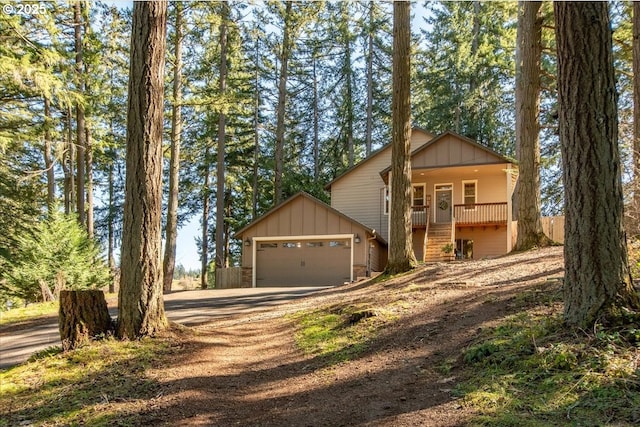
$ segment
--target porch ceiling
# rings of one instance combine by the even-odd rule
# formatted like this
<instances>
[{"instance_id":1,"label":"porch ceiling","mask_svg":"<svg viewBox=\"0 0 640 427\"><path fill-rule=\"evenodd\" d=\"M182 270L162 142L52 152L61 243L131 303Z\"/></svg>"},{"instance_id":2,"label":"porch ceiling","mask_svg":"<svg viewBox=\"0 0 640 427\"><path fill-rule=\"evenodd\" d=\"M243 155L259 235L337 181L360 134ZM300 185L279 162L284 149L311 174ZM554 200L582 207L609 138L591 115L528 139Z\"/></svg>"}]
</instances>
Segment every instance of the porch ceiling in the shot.
<instances>
[{"instance_id":1,"label":"porch ceiling","mask_svg":"<svg viewBox=\"0 0 640 427\"><path fill-rule=\"evenodd\" d=\"M467 180L471 180L479 178L483 176L506 174L507 164L503 164L479 165L469 165L453 167L412 169L412 182L421 182L436 179L440 182L444 182L453 179L458 180L462 179Z\"/></svg>"}]
</instances>

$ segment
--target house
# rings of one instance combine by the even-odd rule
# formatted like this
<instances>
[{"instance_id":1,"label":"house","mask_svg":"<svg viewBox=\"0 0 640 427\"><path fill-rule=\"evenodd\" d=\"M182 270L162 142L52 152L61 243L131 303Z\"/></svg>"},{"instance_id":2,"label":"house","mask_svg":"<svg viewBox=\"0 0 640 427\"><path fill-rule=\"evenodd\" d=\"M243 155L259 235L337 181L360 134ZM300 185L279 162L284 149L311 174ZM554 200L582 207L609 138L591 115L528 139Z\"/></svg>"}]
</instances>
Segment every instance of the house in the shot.
<instances>
[{"instance_id":1,"label":"house","mask_svg":"<svg viewBox=\"0 0 640 427\"><path fill-rule=\"evenodd\" d=\"M355 280L385 268L389 233L390 180L391 148L388 144L335 179L326 186L331 195L331 206L305 193L299 193L236 233L243 242L242 266L243 272L243 286L333 285ZM514 161L467 138L450 132L435 136L419 128L413 128L411 141L412 191L412 224L414 251L418 259L426 262L442 260L452 256L477 259L502 255L510 252L515 241L516 222L512 220L512 198L519 169Z\"/></svg>"}]
</instances>

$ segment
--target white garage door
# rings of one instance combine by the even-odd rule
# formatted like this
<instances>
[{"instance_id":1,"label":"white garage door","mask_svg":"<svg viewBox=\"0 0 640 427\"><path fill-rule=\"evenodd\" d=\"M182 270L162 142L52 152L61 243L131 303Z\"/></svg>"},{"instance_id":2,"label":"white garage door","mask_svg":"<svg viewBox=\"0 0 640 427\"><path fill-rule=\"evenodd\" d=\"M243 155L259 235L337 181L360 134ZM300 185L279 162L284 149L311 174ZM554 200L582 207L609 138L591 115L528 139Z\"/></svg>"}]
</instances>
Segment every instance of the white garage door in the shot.
<instances>
[{"instance_id":1,"label":"white garage door","mask_svg":"<svg viewBox=\"0 0 640 427\"><path fill-rule=\"evenodd\" d=\"M317 286L338 285L350 280L351 276L351 238L346 238L329 239L264 241L257 242L256 255L256 287L303 286Z\"/></svg>"}]
</instances>

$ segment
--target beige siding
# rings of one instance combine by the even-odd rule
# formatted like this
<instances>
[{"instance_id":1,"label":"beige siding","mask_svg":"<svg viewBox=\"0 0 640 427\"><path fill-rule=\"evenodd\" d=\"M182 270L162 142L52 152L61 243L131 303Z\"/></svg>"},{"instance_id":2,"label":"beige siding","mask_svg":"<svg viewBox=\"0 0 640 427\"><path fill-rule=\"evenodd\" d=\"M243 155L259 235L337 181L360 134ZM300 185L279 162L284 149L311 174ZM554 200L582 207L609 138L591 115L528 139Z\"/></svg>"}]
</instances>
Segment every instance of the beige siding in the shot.
<instances>
[{"instance_id":1,"label":"beige siding","mask_svg":"<svg viewBox=\"0 0 640 427\"><path fill-rule=\"evenodd\" d=\"M473 240L473 255L474 259L489 258L507 254L507 230L505 226L500 227L485 227L465 228L456 231L456 239Z\"/></svg>"},{"instance_id":2,"label":"beige siding","mask_svg":"<svg viewBox=\"0 0 640 427\"><path fill-rule=\"evenodd\" d=\"M471 181L476 182L476 203L503 203L508 201L511 196L507 191L506 180L506 164L500 164L498 165L484 165L469 167L456 167L433 170L416 170L413 174L413 185L424 184L426 188L426 195L430 196L432 201L436 200L435 195L435 186L439 184L453 184L453 190L452 199L454 204L464 204L463 182ZM432 202L430 217L432 222L435 214L435 206Z\"/></svg>"},{"instance_id":3,"label":"beige siding","mask_svg":"<svg viewBox=\"0 0 640 427\"><path fill-rule=\"evenodd\" d=\"M412 168L433 168L453 166L468 165L503 163L504 160L486 150L483 149L459 138L454 135L445 135L432 144L416 153L412 157Z\"/></svg>"},{"instance_id":4,"label":"beige siding","mask_svg":"<svg viewBox=\"0 0 640 427\"><path fill-rule=\"evenodd\" d=\"M299 197L274 212L268 215L251 227L243 231L242 236L243 241L256 237L263 238L275 238L281 236L294 236L299 237L329 235L359 235L361 243L354 243L354 265L366 265L367 259L367 239L370 235L365 228L341 216L319 203L310 198L304 197ZM253 251L252 246L247 246L243 245L242 267L252 267L253 259Z\"/></svg>"},{"instance_id":5,"label":"beige siding","mask_svg":"<svg viewBox=\"0 0 640 427\"><path fill-rule=\"evenodd\" d=\"M383 201L385 184L379 173L390 166L391 160L391 147L387 146L380 151L363 162L357 167L336 181L331 186L331 206L335 209L376 231L379 235L388 241L388 216L383 213ZM434 136L415 129L412 133L412 152L430 140Z\"/></svg>"}]
</instances>

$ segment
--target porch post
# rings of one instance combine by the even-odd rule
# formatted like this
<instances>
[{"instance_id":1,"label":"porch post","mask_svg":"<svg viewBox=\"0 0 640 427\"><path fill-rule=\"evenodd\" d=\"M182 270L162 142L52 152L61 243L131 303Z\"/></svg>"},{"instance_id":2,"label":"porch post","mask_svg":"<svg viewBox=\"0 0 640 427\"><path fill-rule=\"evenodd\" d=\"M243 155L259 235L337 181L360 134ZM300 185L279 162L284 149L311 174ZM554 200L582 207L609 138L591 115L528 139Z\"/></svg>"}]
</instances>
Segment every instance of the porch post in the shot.
<instances>
[{"instance_id":1,"label":"porch post","mask_svg":"<svg viewBox=\"0 0 640 427\"><path fill-rule=\"evenodd\" d=\"M387 190L387 194L389 198L388 203L388 209L386 217L387 225L387 241L391 240L391 224L390 217L391 219L392 199L392 173L393 172L389 171L388 178ZM386 201L382 201L385 202L386 204Z\"/></svg>"},{"instance_id":2,"label":"porch post","mask_svg":"<svg viewBox=\"0 0 640 427\"><path fill-rule=\"evenodd\" d=\"M513 204L512 200L513 192L513 185L511 164L506 164L506 185L507 215L507 247L507 253L511 252L513 248L513 235L512 216Z\"/></svg>"}]
</instances>

